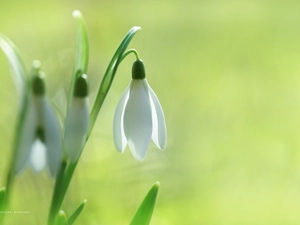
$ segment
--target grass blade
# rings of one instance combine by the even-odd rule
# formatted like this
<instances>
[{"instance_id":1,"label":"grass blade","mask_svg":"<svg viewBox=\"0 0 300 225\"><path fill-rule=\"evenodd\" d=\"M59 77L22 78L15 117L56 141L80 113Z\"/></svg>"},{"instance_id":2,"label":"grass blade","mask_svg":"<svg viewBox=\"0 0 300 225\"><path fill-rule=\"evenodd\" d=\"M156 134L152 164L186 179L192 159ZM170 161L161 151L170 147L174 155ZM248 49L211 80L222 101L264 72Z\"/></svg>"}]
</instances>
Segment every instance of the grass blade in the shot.
<instances>
[{"instance_id":1,"label":"grass blade","mask_svg":"<svg viewBox=\"0 0 300 225\"><path fill-rule=\"evenodd\" d=\"M159 187L159 182L157 182L149 191L136 213L133 219L130 224L131 225L149 225L151 219L155 204L158 191Z\"/></svg>"},{"instance_id":2,"label":"grass blade","mask_svg":"<svg viewBox=\"0 0 300 225\"><path fill-rule=\"evenodd\" d=\"M5 198L6 192L6 188L4 187L0 189L0 211L4 210L3 209Z\"/></svg>"},{"instance_id":3,"label":"grass blade","mask_svg":"<svg viewBox=\"0 0 300 225\"><path fill-rule=\"evenodd\" d=\"M67 225L72 225L76 220L82 211L86 203L86 201L85 199L81 205L80 203L80 205L69 218L67 221Z\"/></svg>"}]
</instances>

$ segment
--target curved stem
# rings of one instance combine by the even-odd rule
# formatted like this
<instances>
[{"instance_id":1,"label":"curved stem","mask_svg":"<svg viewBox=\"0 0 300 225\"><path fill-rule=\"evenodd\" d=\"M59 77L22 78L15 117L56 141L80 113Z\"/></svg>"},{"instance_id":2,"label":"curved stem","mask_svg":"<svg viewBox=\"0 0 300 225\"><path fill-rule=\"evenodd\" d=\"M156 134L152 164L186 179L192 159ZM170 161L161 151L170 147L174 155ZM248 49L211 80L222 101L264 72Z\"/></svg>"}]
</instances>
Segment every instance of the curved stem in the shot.
<instances>
[{"instance_id":1,"label":"curved stem","mask_svg":"<svg viewBox=\"0 0 300 225\"><path fill-rule=\"evenodd\" d=\"M140 59L138 52L134 49L130 49L128 50L123 54L121 59L120 62L122 62L129 54L134 53L137 61L138 60Z\"/></svg>"}]
</instances>

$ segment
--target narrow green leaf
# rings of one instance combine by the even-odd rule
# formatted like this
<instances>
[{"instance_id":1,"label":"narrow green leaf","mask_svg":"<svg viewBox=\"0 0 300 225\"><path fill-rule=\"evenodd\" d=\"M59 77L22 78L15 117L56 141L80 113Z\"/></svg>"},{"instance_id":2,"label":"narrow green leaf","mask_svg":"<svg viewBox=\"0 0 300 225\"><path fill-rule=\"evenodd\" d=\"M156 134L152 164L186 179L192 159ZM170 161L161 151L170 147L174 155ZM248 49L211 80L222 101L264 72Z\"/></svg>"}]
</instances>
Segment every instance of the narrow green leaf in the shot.
<instances>
[{"instance_id":1,"label":"narrow green leaf","mask_svg":"<svg viewBox=\"0 0 300 225\"><path fill-rule=\"evenodd\" d=\"M0 211L3 210L4 203L6 195L6 188L4 187L0 189Z\"/></svg>"},{"instance_id":2,"label":"narrow green leaf","mask_svg":"<svg viewBox=\"0 0 300 225\"><path fill-rule=\"evenodd\" d=\"M68 106L69 106L72 95L73 92L76 79L83 74L87 73L88 64L89 52L89 46L87 30L85 22L83 17L80 11L79 10L75 10L72 14L75 20L77 28L76 35L75 59L75 62L73 75L71 83L71 85L68 102Z\"/></svg>"},{"instance_id":3,"label":"narrow green leaf","mask_svg":"<svg viewBox=\"0 0 300 225\"><path fill-rule=\"evenodd\" d=\"M85 22L83 17L80 11L76 10L73 12L73 16L76 21L77 25L76 43L75 62L75 67L74 74L76 74L78 70L80 70L84 73L88 72L87 71L88 63L89 51L89 47L87 30Z\"/></svg>"},{"instance_id":4,"label":"narrow green leaf","mask_svg":"<svg viewBox=\"0 0 300 225\"><path fill-rule=\"evenodd\" d=\"M116 72L119 65L122 60L122 57L125 51L133 37L141 28L136 26L132 28L131 28L125 36L116 51L111 60L103 78L98 91L92 110L90 114L90 123L88 135L89 137L90 132L91 132L99 112L112 83Z\"/></svg>"},{"instance_id":5,"label":"narrow green leaf","mask_svg":"<svg viewBox=\"0 0 300 225\"><path fill-rule=\"evenodd\" d=\"M3 51L6 56L10 66L12 76L17 88L18 94L21 101L21 103L23 99L27 90L26 80L27 74L24 64L20 55L19 51L12 41L9 39L4 35L0 33L0 47Z\"/></svg>"},{"instance_id":6,"label":"narrow green leaf","mask_svg":"<svg viewBox=\"0 0 300 225\"><path fill-rule=\"evenodd\" d=\"M55 225L65 225L67 224L67 220L65 212L62 210L60 210L57 216Z\"/></svg>"},{"instance_id":7,"label":"narrow green leaf","mask_svg":"<svg viewBox=\"0 0 300 225\"><path fill-rule=\"evenodd\" d=\"M72 225L76 220L82 211L86 203L86 200L84 200L83 203L80 204L80 205L73 213L69 218L67 221L67 225Z\"/></svg>"},{"instance_id":8,"label":"narrow green leaf","mask_svg":"<svg viewBox=\"0 0 300 225\"><path fill-rule=\"evenodd\" d=\"M155 204L158 191L159 187L159 182L157 182L149 191L136 213L133 219L130 224L131 225L149 225L151 219Z\"/></svg>"},{"instance_id":9,"label":"narrow green leaf","mask_svg":"<svg viewBox=\"0 0 300 225\"><path fill-rule=\"evenodd\" d=\"M10 66L12 76L17 88L18 96L20 101L18 110L19 110L18 114L18 119L16 124L14 142L13 151L10 164L9 163L10 167L7 174L5 197L1 207L5 209L8 204L10 193L14 178L14 171L16 156L19 146L20 132L19 132L22 128L28 103L28 88L29 84L28 79L28 75L19 51L12 41L4 35L0 33L0 47L3 51L6 56Z\"/></svg>"}]
</instances>

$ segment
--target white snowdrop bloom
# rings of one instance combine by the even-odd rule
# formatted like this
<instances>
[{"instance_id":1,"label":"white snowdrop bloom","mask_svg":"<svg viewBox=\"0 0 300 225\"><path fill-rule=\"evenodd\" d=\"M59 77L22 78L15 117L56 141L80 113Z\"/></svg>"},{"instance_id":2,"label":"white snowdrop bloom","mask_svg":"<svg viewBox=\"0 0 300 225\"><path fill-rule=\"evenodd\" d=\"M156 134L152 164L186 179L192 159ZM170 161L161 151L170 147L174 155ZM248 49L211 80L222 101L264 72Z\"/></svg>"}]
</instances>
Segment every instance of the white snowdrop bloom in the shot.
<instances>
[{"instance_id":1,"label":"white snowdrop bloom","mask_svg":"<svg viewBox=\"0 0 300 225\"><path fill-rule=\"evenodd\" d=\"M117 105L114 117L113 129L114 143L117 150L122 153L125 150L127 143L135 159L142 161L146 155L150 144L151 138L159 149L163 150L166 146L167 140L167 134L164 114L160 103L157 97L145 78L145 72L144 65L142 60L136 60L133 65L132 70L132 79L130 84L122 95Z\"/></svg>"},{"instance_id":2,"label":"white snowdrop bloom","mask_svg":"<svg viewBox=\"0 0 300 225\"><path fill-rule=\"evenodd\" d=\"M18 142L15 166L15 173L20 173L27 163L35 172L40 172L48 165L51 176L55 176L58 172L62 156L61 145L61 134L58 120L49 100L45 95L45 85L41 73L33 78L32 83L32 94L30 94L27 110L24 116L23 126L20 129L20 137Z\"/></svg>"},{"instance_id":3,"label":"white snowdrop bloom","mask_svg":"<svg viewBox=\"0 0 300 225\"><path fill-rule=\"evenodd\" d=\"M85 144L87 134L89 125L89 118L88 95L88 89L87 76L84 74L76 80L74 91L70 106L66 117L65 128L64 140L64 144L67 154L69 157L71 162L73 163L77 161L81 153L83 145Z\"/></svg>"}]
</instances>

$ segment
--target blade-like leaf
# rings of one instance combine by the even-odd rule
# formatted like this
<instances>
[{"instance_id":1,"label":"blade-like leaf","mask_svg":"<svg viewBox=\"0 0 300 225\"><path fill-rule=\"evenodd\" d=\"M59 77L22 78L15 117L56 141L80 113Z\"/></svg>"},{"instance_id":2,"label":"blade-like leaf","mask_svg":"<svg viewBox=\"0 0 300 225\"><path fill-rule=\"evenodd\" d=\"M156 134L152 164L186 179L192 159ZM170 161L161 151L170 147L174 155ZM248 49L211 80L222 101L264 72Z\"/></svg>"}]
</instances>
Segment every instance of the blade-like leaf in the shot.
<instances>
[{"instance_id":1,"label":"blade-like leaf","mask_svg":"<svg viewBox=\"0 0 300 225\"><path fill-rule=\"evenodd\" d=\"M23 103L23 99L25 95L27 87L26 82L27 73L24 64L20 55L19 51L12 41L9 39L4 35L0 33L0 47L3 51L6 56L10 66L12 76L17 88L18 93L20 101ZM22 108L22 104L21 105Z\"/></svg>"},{"instance_id":2,"label":"blade-like leaf","mask_svg":"<svg viewBox=\"0 0 300 225\"><path fill-rule=\"evenodd\" d=\"M67 223L67 221L65 213L63 210L60 210L57 216L55 225L66 225Z\"/></svg>"},{"instance_id":3,"label":"blade-like leaf","mask_svg":"<svg viewBox=\"0 0 300 225\"><path fill-rule=\"evenodd\" d=\"M69 105L71 99L74 88L74 85L77 78L83 74L86 74L87 72L89 53L89 46L87 30L85 22L83 17L80 11L78 10L73 11L73 16L76 22L77 27L76 36L75 62L74 69L69 96Z\"/></svg>"},{"instance_id":4,"label":"blade-like leaf","mask_svg":"<svg viewBox=\"0 0 300 225\"><path fill-rule=\"evenodd\" d=\"M149 191L136 213L133 219L130 224L131 225L149 225L151 219L155 204L158 191L159 187L159 182L157 182Z\"/></svg>"},{"instance_id":5,"label":"blade-like leaf","mask_svg":"<svg viewBox=\"0 0 300 225\"><path fill-rule=\"evenodd\" d=\"M4 187L0 189L0 211L3 210L4 203L6 194L6 188Z\"/></svg>"},{"instance_id":6,"label":"blade-like leaf","mask_svg":"<svg viewBox=\"0 0 300 225\"><path fill-rule=\"evenodd\" d=\"M16 85L17 89L18 97L19 97L18 118L15 129L15 135L14 140L13 151L10 164L9 163L10 167L7 174L6 185L6 189L1 189L0 204L0 209L4 210L8 204L10 192L13 183L14 177L14 173L13 173L15 165L16 159L16 155L19 148L20 131L24 123L25 113L27 108L28 98L28 85L27 78L28 76L24 65L18 49L13 43L13 42L4 35L0 33L0 47L3 51L6 56L10 66L11 72L12 77ZM1 225L4 217L0 215L0 223Z\"/></svg>"},{"instance_id":7,"label":"blade-like leaf","mask_svg":"<svg viewBox=\"0 0 300 225\"><path fill-rule=\"evenodd\" d=\"M103 78L96 97L92 110L90 114L90 123L88 135L88 137L93 127L99 112L112 83L116 72L119 65L122 59L122 57L125 51L133 37L141 28L136 26L132 28L131 28L127 34L125 36L116 51L111 60Z\"/></svg>"},{"instance_id":8,"label":"blade-like leaf","mask_svg":"<svg viewBox=\"0 0 300 225\"><path fill-rule=\"evenodd\" d=\"M86 200L84 200L83 203L80 204L80 205L73 213L69 218L67 221L67 225L72 225L76 220L82 211L86 203Z\"/></svg>"},{"instance_id":9,"label":"blade-like leaf","mask_svg":"<svg viewBox=\"0 0 300 225\"><path fill-rule=\"evenodd\" d=\"M74 74L76 74L78 70L80 70L84 73L88 72L87 71L88 63L89 51L89 47L87 30L85 22L83 17L80 11L76 10L73 12L73 16L76 21L77 25L76 43L75 62L75 67Z\"/></svg>"},{"instance_id":10,"label":"blade-like leaf","mask_svg":"<svg viewBox=\"0 0 300 225\"><path fill-rule=\"evenodd\" d=\"M8 199L9 191L13 181L14 176L13 169L14 171L15 162L17 151L19 147L20 131L23 125L25 114L27 108L28 98L28 88L29 84L28 79L28 75L22 59L19 51L12 41L4 35L0 33L0 47L3 51L6 56L10 66L12 76L17 88L18 95L19 99L19 108L18 106L19 114L18 119L15 130L14 145L13 155L11 159L10 167L9 171L7 175L7 179L6 188L7 186L6 196L4 202L4 208L7 203Z\"/></svg>"}]
</instances>

